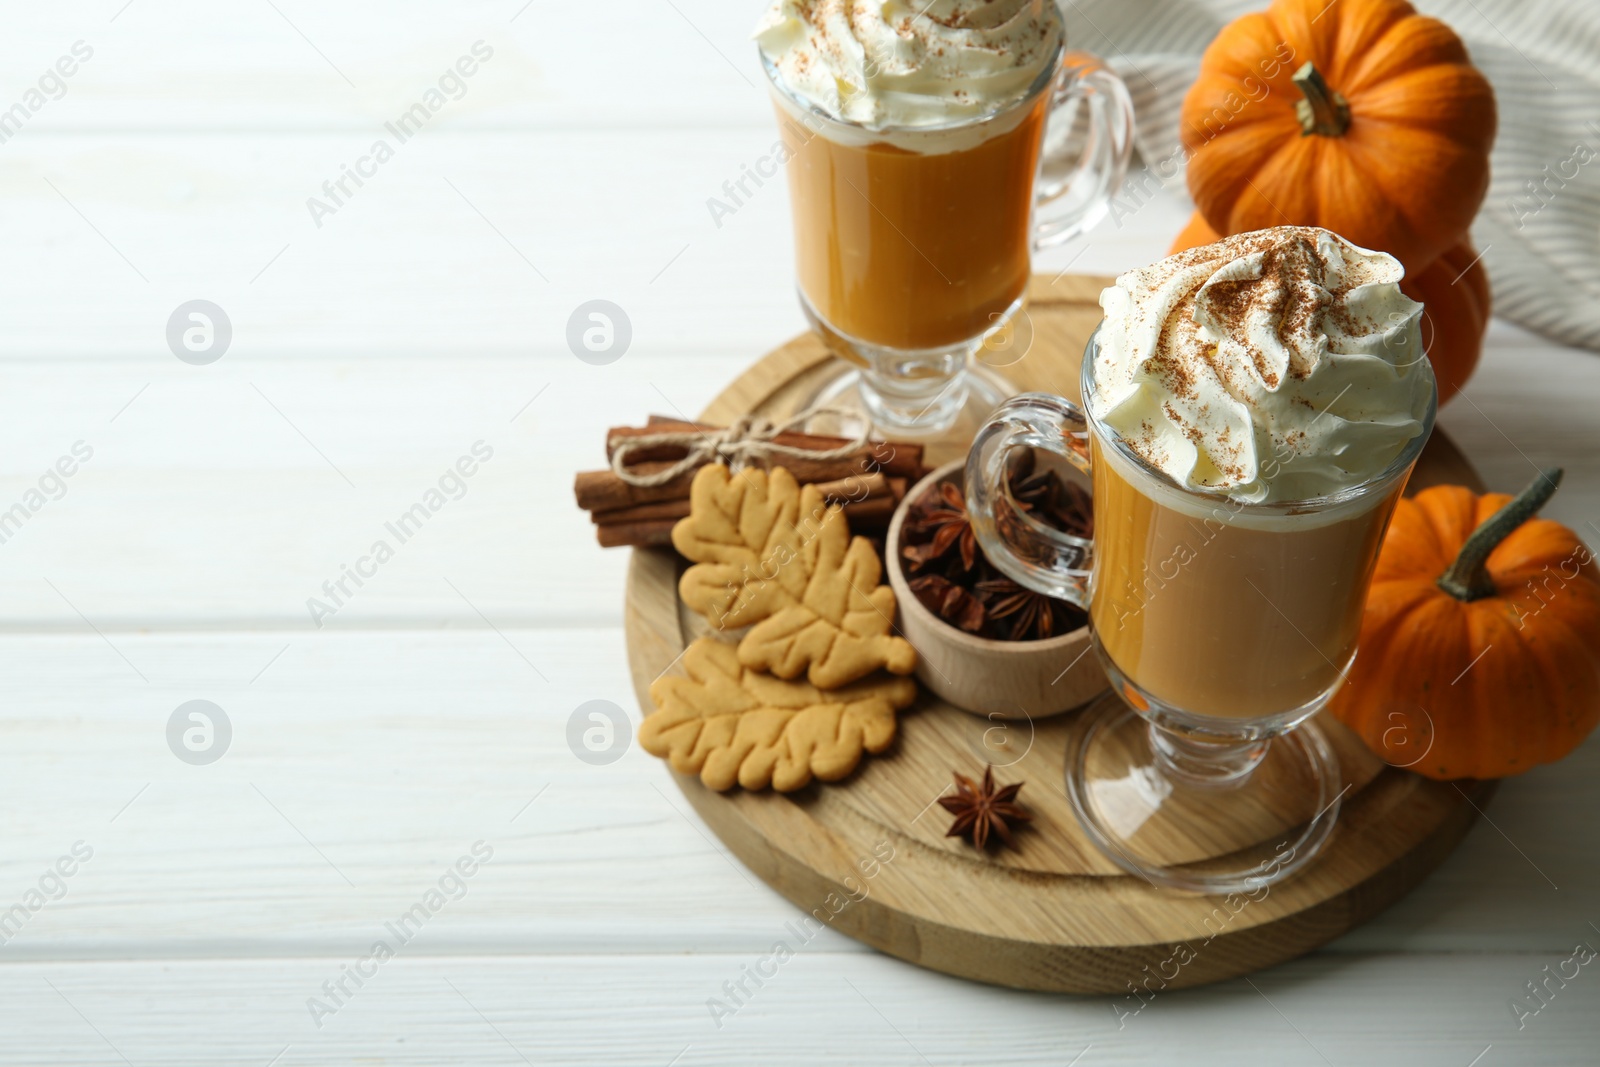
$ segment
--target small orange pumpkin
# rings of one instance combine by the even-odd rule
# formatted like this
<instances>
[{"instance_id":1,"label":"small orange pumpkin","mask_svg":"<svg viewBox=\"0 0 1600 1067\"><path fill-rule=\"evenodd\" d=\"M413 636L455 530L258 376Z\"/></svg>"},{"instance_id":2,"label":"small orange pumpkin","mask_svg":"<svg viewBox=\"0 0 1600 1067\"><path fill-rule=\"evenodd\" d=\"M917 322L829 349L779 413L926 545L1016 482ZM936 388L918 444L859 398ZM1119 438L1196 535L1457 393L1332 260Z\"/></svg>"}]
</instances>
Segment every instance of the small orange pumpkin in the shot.
<instances>
[{"instance_id":1,"label":"small orange pumpkin","mask_svg":"<svg viewBox=\"0 0 1600 1067\"><path fill-rule=\"evenodd\" d=\"M1441 405L1454 396L1472 375L1481 357L1483 342L1491 314L1491 296L1488 275L1470 239L1465 237L1427 268L1407 275L1399 285L1406 295L1423 304L1422 343L1435 371Z\"/></svg>"},{"instance_id":2,"label":"small orange pumpkin","mask_svg":"<svg viewBox=\"0 0 1600 1067\"><path fill-rule=\"evenodd\" d=\"M1421 325L1423 349L1429 355L1437 379L1440 405L1449 400L1462 388L1478 364L1492 308L1488 275L1469 239L1464 238L1425 270L1407 273L1400 286L1403 292L1426 307ZM1216 241L1220 237L1197 211L1172 243L1169 254Z\"/></svg>"},{"instance_id":3,"label":"small orange pumpkin","mask_svg":"<svg viewBox=\"0 0 1600 1067\"><path fill-rule=\"evenodd\" d=\"M1515 499L1502 494L1476 495L1459 486L1434 486L1400 502L1384 541L1365 608L1359 651L1347 681L1329 704L1330 712L1360 735L1380 758L1435 779L1498 778L1565 757L1600 722L1600 573L1590 551L1572 531L1554 521L1532 518L1559 485L1560 470L1545 473Z\"/></svg>"},{"instance_id":4,"label":"small orange pumpkin","mask_svg":"<svg viewBox=\"0 0 1600 1067\"><path fill-rule=\"evenodd\" d=\"M1191 216L1185 226L1175 238L1167 254L1172 255L1188 249L1215 242L1223 236L1210 226L1202 214L1196 210Z\"/></svg>"},{"instance_id":5,"label":"small orange pumpkin","mask_svg":"<svg viewBox=\"0 0 1600 1067\"><path fill-rule=\"evenodd\" d=\"M1429 265L1462 237L1485 197L1497 118L1493 92L1486 78L1471 64L1462 41L1442 22L1419 14L1403 0L1275 0L1265 12L1246 14L1224 28L1202 55L1199 74L1182 106L1180 133L1189 155L1186 180L1193 199L1209 224L1222 233L1238 233L1284 224L1324 226L1360 246L1388 251L1413 271Z\"/></svg>"}]
</instances>

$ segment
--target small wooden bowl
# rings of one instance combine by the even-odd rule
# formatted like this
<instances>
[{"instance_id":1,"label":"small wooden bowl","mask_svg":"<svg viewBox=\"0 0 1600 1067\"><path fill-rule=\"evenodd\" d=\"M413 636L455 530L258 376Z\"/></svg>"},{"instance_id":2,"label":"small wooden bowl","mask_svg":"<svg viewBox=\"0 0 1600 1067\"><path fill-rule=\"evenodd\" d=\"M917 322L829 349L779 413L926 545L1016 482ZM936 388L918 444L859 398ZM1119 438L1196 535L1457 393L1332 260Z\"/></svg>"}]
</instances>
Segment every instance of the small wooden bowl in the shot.
<instances>
[{"instance_id":1,"label":"small wooden bowl","mask_svg":"<svg viewBox=\"0 0 1600 1067\"><path fill-rule=\"evenodd\" d=\"M1003 641L976 636L944 622L924 607L909 587L900 552L901 530L911 503L941 482L964 485L964 460L957 460L934 470L907 493L894 514L885 541L886 571L898 605L902 632L918 653L916 678L945 701L975 714L1002 719L1043 718L1079 707L1106 690L1109 684L1092 649L1088 626L1051 638L1032 641Z\"/></svg>"}]
</instances>

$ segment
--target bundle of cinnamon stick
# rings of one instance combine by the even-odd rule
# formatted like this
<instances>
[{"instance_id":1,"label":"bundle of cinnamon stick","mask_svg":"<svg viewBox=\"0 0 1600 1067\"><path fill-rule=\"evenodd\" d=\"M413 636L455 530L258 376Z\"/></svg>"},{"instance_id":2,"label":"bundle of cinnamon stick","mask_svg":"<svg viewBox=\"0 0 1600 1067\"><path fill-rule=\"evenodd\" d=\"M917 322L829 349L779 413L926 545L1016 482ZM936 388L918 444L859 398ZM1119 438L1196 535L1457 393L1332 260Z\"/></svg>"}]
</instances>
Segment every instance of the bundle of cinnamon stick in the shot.
<instances>
[{"instance_id":1,"label":"bundle of cinnamon stick","mask_svg":"<svg viewBox=\"0 0 1600 1067\"><path fill-rule=\"evenodd\" d=\"M834 459L815 459L785 455L771 465L786 467L801 484L818 484L828 502L841 504L853 533L882 533L907 489L924 475L922 445L901 442L870 441L853 455ZM689 513L689 494L695 471L690 470L661 485L643 486L630 483L609 469L577 473L574 486L578 507L590 512L601 547L667 545L674 524ZM677 432L714 433L718 428L652 415L646 427L615 427L607 432L608 460L622 442L639 437ZM662 445L630 451L626 471L637 474L650 474L665 470L688 453L682 446ZM851 439L786 431L771 438L775 444L820 452L841 449Z\"/></svg>"}]
</instances>

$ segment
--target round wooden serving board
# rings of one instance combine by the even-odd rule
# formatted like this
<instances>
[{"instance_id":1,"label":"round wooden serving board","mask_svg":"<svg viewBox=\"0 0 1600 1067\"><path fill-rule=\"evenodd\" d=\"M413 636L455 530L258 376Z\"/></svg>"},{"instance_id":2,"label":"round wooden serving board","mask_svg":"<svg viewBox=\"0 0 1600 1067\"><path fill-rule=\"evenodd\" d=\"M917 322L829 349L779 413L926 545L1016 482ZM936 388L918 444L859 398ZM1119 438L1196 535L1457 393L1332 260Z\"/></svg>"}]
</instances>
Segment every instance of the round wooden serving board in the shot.
<instances>
[{"instance_id":1,"label":"round wooden serving board","mask_svg":"<svg viewBox=\"0 0 1600 1067\"><path fill-rule=\"evenodd\" d=\"M1081 993L1118 993L1190 986L1244 974L1295 957L1347 931L1408 892L1454 848L1492 793L1493 783L1437 783L1383 764L1336 722L1322 716L1349 787L1334 840L1307 872L1255 899L1188 896L1158 889L1110 864L1080 832L1063 790L1066 741L1078 715L1006 723L985 720L923 693L902 715L895 744L840 783L816 784L792 794L709 791L697 778L674 775L682 792L733 853L804 912L787 940L808 939L824 924L910 962L959 976L1018 988ZM1030 287L1031 344L1026 326L1018 333L1027 355L1002 371L1021 387L1078 398L1078 360L1100 314L1096 298L1109 279L1040 275ZM642 708L650 709L649 686L702 630L678 602L676 586L682 563L670 549L636 549L628 578L627 634L631 672ZM723 425L742 413L792 414L830 370L827 351L810 335L797 338L758 361L705 410L704 421ZM979 854L965 841L944 836L950 817L933 801L950 790L953 769L977 776L991 762L1000 783L1026 782L1020 797L1035 817L1018 835L1018 849ZM1412 488L1448 481L1480 488L1476 474L1448 440L1437 431L1416 468ZM926 462L935 465L964 451L953 445L948 456L931 449ZM1262 838L1288 828L1263 825Z\"/></svg>"}]
</instances>

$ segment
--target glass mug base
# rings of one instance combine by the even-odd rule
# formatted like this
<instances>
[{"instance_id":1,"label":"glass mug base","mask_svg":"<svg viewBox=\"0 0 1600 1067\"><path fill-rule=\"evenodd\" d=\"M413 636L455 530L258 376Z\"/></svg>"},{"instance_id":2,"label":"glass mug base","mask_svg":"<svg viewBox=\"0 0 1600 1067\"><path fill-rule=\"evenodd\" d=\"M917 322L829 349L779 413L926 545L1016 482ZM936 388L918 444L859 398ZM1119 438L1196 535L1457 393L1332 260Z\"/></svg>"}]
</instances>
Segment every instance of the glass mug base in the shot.
<instances>
[{"instance_id":1,"label":"glass mug base","mask_svg":"<svg viewBox=\"0 0 1600 1067\"><path fill-rule=\"evenodd\" d=\"M849 364L820 388L806 406L839 408L845 415L826 414L812 420L806 427L809 432L848 435L859 432L863 420L885 436L906 440L924 440L949 436L965 444L999 404L1019 391L992 367L1020 358L1001 355L1014 349L1025 352L1027 339L1017 336L1031 327L1022 311L1023 299L1016 300L985 333L957 344L923 349L905 349L866 342L835 329L818 313L801 290L798 297L808 322L830 350Z\"/></svg>"},{"instance_id":2,"label":"glass mug base","mask_svg":"<svg viewBox=\"0 0 1600 1067\"><path fill-rule=\"evenodd\" d=\"M1335 826L1342 797L1337 758L1315 722L1253 747L1256 754L1244 774L1225 782L1207 781L1181 773L1164 750L1167 738L1112 692L1082 712L1067 751L1066 792L1082 828L1107 857L1124 870L1162 888L1208 895L1259 894L1299 872L1324 848Z\"/></svg>"}]
</instances>

